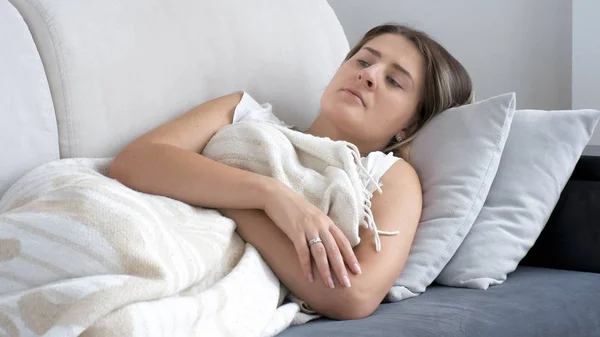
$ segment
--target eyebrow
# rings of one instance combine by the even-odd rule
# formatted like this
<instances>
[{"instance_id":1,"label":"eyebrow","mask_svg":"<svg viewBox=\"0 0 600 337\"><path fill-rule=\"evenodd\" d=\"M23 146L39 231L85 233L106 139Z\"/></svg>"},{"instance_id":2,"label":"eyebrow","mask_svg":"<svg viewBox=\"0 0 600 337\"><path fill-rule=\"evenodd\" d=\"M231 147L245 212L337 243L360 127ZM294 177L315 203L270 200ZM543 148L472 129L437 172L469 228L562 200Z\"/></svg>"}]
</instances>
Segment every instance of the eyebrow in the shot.
<instances>
[{"instance_id":1,"label":"eyebrow","mask_svg":"<svg viewBox=\"0 0 600 337\"><path fill-rule=\"evenodd\" d=\"M413 85L414 85L414 80L412 76L408 70L407 70L399 64L397 63L393 63L392 65L395 69L404 74L410 79ZM368 51L378 58L381 58L382 56L381 52L377 50L370 47L364 47L362 48Z\"/></svg>"}]
</instances>

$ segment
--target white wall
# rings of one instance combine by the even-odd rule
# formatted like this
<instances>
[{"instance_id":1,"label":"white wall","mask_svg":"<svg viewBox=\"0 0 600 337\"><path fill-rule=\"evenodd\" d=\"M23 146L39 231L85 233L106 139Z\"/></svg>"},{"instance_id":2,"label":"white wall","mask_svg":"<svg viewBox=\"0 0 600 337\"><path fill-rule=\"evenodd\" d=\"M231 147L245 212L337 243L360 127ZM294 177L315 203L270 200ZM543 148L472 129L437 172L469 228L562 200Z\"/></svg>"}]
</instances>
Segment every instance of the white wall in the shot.
<instances>
[{"instance_id":1,"label":"white wall","mask_svg":"<svg viewBox=\"0 0 600 337\"><path fill-rule=\"evenodd\" d=\"M572 101L574 109L587 108L591 108L600 110L600 1L596 0L573 0L573 17L572 58L573 62L572 85ZM600 127L598 127L590 143L592 145L600 145Z\"/></svg>"},{"instance_id":2,"label":"white wall","mask_svg":"<svg viewBox=\"0 0 600 337\"><path fill-rule=\"evenodd\" d=\"M571 109L571 88L572 2L568 0L364 0L329 0L341 23L351 44L356 43L369 28L387 21L394 21L407 24L426 31L440 42L461 61L470 73L474 83L477 100L512 91L517 92L517 108L556 109ZM591 4L599 0L584 0Z\"/></svg>"}]
</instances>

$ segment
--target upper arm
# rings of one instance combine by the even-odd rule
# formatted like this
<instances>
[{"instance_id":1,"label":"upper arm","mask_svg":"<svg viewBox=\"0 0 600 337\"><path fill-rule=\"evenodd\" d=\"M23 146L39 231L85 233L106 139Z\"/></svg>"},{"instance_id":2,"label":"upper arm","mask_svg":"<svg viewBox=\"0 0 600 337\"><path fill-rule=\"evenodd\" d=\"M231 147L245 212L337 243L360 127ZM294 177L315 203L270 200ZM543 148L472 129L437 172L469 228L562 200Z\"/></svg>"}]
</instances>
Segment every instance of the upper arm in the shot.
<instances>
[{"instance_id":1,"label":"upper arm","mask_svg":"<svg viewBox=\"0 0 600 337\"><path fill-rule=\"evenodd\" d=\"M234 111L243 94L239 92L219 97L201 104L190 110L173 120L159 126L143 135L130 144L128 148L135 147L141 144L154 143L159 143L171 145L196 152L201 152L212 136L222 127L232 123Z\"/></svg>"},{"instance_id":2,"label":"upper arm","mask_svg":"<svg viewBox=\"0 0 600 337\"><path fill-rule=\"evenodd\" d=\"M371 275L367 277L359 276L353 281L369 301L372 301L372 306L376 307L384 297L400 274L407 259L421 214L422 204L422 193L420 184L417 174L412 166L403 160L399 160L385 173L381 180L383 193L376 193L372 199L372 210L376 224L379 230L388 231L399 231L400 233L392 236L380 235L381 243L381 251L376 251L372 232L367 229L361 228L361 242L355 249L355 253L365 274Z\"/></svg>"}]
</instances>

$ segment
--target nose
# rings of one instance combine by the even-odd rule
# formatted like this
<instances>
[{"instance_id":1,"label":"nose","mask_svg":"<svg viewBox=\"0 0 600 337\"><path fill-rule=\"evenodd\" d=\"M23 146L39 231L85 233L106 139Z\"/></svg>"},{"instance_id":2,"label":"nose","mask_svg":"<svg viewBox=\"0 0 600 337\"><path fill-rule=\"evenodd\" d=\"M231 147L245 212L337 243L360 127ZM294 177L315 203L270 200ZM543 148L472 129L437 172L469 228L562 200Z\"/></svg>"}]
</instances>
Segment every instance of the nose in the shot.
<instances>
[{"instance_id":1,"label":"nose","mask_svg":"<svg viewBox=\"0 0 600 337\"><path fill-rule=\"evenodd\" d=\"M376 87L375 75L373 73L374 69L372 68L375 68L371 66L371 67L363 69L358 73L358 79L361 84L364 84L366 88L370 90L374 90Z\"/></svg>"}]
</instances>

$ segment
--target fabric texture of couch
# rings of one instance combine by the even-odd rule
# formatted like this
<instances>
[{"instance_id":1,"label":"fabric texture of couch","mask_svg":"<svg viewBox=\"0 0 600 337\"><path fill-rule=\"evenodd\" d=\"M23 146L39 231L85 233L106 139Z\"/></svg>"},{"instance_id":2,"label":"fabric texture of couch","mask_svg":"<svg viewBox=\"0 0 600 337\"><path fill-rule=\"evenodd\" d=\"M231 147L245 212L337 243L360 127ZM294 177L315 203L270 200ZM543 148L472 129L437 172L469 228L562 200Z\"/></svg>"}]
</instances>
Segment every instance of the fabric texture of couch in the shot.
<instances>
[{"instance_id":1,"label":"fabric texture of couch","mask_svg":"<svg viewBox=\"0 0 600 337\"><path fill-rule=\"evenodd\" d=\"M522 337L573 336L600 336L600 311L597 303L598 297L589 295L600 293L600 274L522 266L509 277L505 283L485 290L457 288L438 285L430 286L426 292L417 297L394 303L382 304L375 314L365 319L356 321L339 321L321 320L290 328L279 336L284 337L311 336L315 337L336 336L396 336L400 337L427 336L502 337L507 336Z\"/></svg>"}]
</instances>

